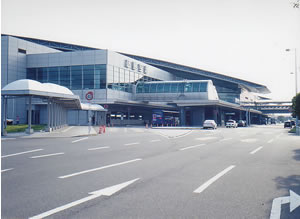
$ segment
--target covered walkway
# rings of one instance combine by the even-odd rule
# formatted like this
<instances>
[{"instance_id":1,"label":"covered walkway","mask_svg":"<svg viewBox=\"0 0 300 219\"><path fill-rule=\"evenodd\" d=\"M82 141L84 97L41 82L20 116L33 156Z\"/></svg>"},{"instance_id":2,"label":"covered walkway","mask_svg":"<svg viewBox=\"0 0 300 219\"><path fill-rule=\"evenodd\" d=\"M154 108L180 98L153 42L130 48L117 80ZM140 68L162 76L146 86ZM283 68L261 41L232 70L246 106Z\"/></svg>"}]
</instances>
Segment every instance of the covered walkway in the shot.
<instances>
[{"instance_id":1,"label":"covered walkway","mask_svg":"<svg viewBox=\"0 0 300 219\"><path fill-rule=\"evenodd\" d=\"M28 121L28 129L25 131L30 134L33 133L32 124L32 105L33 99L47 105L47 131L52 131L63 127L67 125L67 113L69 109L86 110L99 112L105 114L106 110L102 106L95 104L89 104L81 103L79 96L73 94L72 91L65 87L50 83L41 83L37 81L25 79L21 79L13 82L5 86L2 90L1 97L2 95L2 118L1 135L6 135L7 119L7 99L12 98L23 97L27 97ZM98 126L99 121L95 122Z\"/></svg>"}]
</instances>

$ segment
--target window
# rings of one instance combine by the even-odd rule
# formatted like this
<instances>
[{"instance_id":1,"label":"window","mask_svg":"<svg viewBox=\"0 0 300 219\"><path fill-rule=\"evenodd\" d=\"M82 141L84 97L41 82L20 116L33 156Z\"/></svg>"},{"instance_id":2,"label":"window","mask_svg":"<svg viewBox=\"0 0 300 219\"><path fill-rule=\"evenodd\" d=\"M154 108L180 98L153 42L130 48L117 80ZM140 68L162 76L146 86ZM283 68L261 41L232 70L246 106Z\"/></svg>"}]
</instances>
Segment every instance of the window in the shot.
<instances>
[{"instance_id":1,"label":"window","mask_svg":"<svg viewBox=\"0 0 300 219\"><path fill-rule=\"evenodd\" d=\"M164 84L162 83L158 84L157 85L157 93L163 93L164 89Z\"/></svg>"},{"instance_id":2,"label":"window","mask_svg":"<svg viewBox=\"0 0 300 219\"><path fill-rule=\"evenodd\" d=\"M151 84L150 87L150 93L156 93L156 90L157 84Z\"/></svg>"},{"instance_id":3,"label":"window","mask_svg":"<svg viewBox=\"0 0 300 219\"><path fill-rule=\"evenodd\" d=\"M178 84L176 83L172 83L171 86L171 93L177 93L177 88Z\"/></svg>"},{"instance_id":4,"label":"window","mask_svg":"<svg viewBox=\"0 0 300 219\"><path fill-rule=\"evenodd\" d=\"M27 74L26 78L29 79L33 80L37 80L37 76L36 71L37 73L36 69L37 70L36 68L28 68L27 70Z\"/></svg>"},{"instance_id":5,"label":"window","mask_svg":"<svg viewBox=\"0 0 300 219\"><path fill-rule=\"evenodd\" d=\"M85 65L87 66L83 66L83 88L86 89L94 89L94 65Z\"/></svg>"},{"instance_id":6,"label":"window","mask_svg":"<svg viewBox=\"0 0 300 219\"><path fill-rule=\"evenodd\" d=\"M167 83L164 85L164 93L170 93L170 90L171 84Z\"/></svg>"},{"instance_id":7,"label":"window","mask_svg":"<svg viewBox=\"0 0 300 219\"><path fill-rule=\"evenodd\" d=\"M192 83L185 83L184 86L184 92L192 92Z\"/></svg>"},{"instance_id":8,"label":"window","mask_svg":"<svg viewBox=\"0 0 300 219\"><path fill-rule=\"evenodd\" d=\"M48 76L47 71L48 73L47 68L38 68L37 71L37 78L39 82L44 83L48 81Z\"/></svg>"},{"instance_id":9,"label":"window","mask_svg":"<svg viewBox=\"0 0 300 219\"><path fill-rule=\"evenodd\" d=\"M82 66L71 66L71 89L75 90L78 89L82 89Z\"/></svg>"},{"instance_id":10,"label":"window","mask_svg":"<svg viewBox=\"0 0 300 219\"><path fill-rule=\"evenodd\" d=\"M106 79L107 81L106 74L106 65L95 65L95 70L100 70L100 89L106 89L106 83L107 85Z\"/></svg>"},{"instance_id":11,"label":"window","mask_svg":"<svg viewBox=\"0 0 300 219\"><path fill-rule=\"evenodd\" d=\"M143 93L143 84L138 84L137 87L136 92L139 93Z\"/></svg>"},{"instance_id":12,"label":"window","mask_svg":"<svg viewBox=\"0 0 300 219\"><path fill-rule=\"evenodd\" d=\"M18 48L18 52L24 54L26 54L26 50Z\"/></svg>"},{"instance_id":13,"label":"window","mask_svg":"<svg viewBox=\"0 0 300 219\"><path fill-rule=\"evenodd\" d=\"M49 82L52 83L59 84L59 68L57 67L50 67L48 68L49 76Z\"/></svg>"},{"instance_id":14,"label":"window","mask_svg":"<svg viewBox=\"0 0 300 219\"><path fill-rule=\"evenodd\" d=\"M71 88L70 73L70 67L68 66L63 66L61 67L60 68L60 85L67 87L67 88Z\"/></svg>"},{"instance_id":15,"label":"window","mask_svg":"<svg viewBox=\"0 0 300 219\"><path fill-rule=\"evenodd\" d=\"M150 84L144 84L144 93L149 93L150 91L149 92L150 88Z\"/></svg>"},{"instance_id":16,"label":"window","mask_svg":"<svg viewBox=\"0 0 300 219\"><path fill-rule=\"evenodd\" d=\"M178 91L179 93L183 93L184 91L184 83L178 83Z\"/></svg>"},{"instance_id":17,"label":"window","mask_svg":"<svg viewBox=\"0 0 300 219\"><path fill-rule=\"evenodd\" d=\"M193 83L192 93L193 92L199 92L200 83Z\"/></svg>"},{"instance_id":18,"label":"window","mask_svg":"<svg viewBox=\"0 0 300 219\"><path fill-rule=\"evenodd\" d=\"M200 86L200 92L207 92L207 83L205 82L206 83L201 83Z\"/></svg>"}]
</instances>

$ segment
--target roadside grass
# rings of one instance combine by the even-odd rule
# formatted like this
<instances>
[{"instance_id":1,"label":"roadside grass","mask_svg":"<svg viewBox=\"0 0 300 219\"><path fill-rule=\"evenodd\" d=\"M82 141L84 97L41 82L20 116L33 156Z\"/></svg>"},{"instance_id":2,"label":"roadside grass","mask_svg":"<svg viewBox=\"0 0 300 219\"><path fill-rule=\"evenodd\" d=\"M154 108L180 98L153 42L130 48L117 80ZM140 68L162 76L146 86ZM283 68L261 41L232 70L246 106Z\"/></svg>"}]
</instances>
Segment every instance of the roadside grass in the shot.
<instances>
[{"instance_id":1,"label":"roadside grass","mask_svg":"<svg viewBox=\"0 0 300 219\"><path fill-rule=\"evenodd\" d=\"M293 127L293 128L289 130L289 133L296 133L296 126Z\"/></svg>"},{"instance_id":2,"label":"roadside grass","mask_svg":"<svg viewBox=\"0 0 300 219\"><path fill-rule=\"evenodd\" d=\"M7 133L21 132L25 132L25 131L28 127L28 125L26 124L20 124L18 125L7 125L7 130L6 128ZM45 125L32 125L32 129L35 131L39 131L44 129L47 126Z\"/></svg>"}]
</instances>

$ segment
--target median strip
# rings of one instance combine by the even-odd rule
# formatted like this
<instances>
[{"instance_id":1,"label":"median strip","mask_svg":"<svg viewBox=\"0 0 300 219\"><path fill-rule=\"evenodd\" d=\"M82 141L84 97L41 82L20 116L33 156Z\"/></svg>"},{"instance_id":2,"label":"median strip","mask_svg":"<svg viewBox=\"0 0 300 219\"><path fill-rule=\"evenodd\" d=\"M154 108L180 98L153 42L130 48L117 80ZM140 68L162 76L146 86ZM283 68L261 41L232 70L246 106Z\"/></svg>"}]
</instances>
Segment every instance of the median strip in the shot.
<instances>
[{"instance_id":1,"label":"median strip","mask_svg":"<svg viewBox=\"0 0 300 219\"><path fill-rule=\"evenodd\" d=\"M87 173L96 171L112 167L119 166L131 163L138 161L139 161L143 160L139 158L137 159L131 160L118 163L109 165L96 168L91 169L78 172L62 176L61 176L57 178L63 179L75 176L81 175Z\"/></svg>"},{"instance_id":2,"label":"median strip","mask_svg":"<svg viewBox=\"0 0 300 219\"><path fill-rule=\"evenodd\" d=\"M195 191L194 189L194 193L200 193L202 192L217 180L231 170L236 166L234 165L232 165L228 167L219 173L218 174L207 181L198 188Z\"/></svg>"}]
</instances>

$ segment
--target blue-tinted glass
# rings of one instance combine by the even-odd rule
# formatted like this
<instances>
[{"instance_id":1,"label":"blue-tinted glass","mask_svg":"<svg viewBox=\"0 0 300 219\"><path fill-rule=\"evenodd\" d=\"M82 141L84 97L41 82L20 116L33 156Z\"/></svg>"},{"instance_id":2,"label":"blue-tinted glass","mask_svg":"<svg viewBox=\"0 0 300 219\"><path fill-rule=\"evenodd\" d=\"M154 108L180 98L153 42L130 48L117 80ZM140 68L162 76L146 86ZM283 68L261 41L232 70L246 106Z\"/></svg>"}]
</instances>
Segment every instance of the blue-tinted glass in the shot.
<instances>
[{"instance_id":1,"label":"blue-tinted glass","mask_svg":"<svg viewBox=\"0 0 300 219\"><path fill-rule=\"evenodd\" d=\"M100 89L106 89L106 65L95 65L95 71L100 71Z\"/></svg>"},{"instance_id":2,"label":"blue-tinted glass","mask_svg":"<svg viewBox=\"0 0 300 219\"><path fill-rule=\"evenodd\" d=\"M177 93L177 89L178 85L177 83L171 83L171 93Z\"/></svg>"},{"instance_id":3,"label":"blue-tinted glass","mask_svg":"<svg viewBox=\"0 0 300 219\"><path fill-rule=\"evenodd\" d=\"M202 82L200 86L200 92L207 92L207 82Z\"/></svg>"},{"instance_id":4,"label":"blue-tinted glass","mask_svg":"<svg viewBox=\"0 0 300 219\"><path fill-rule=\"evenodd\" d=\"M82 66L71 66L71 79L72 83L71 84L71 88L74 90L78 89L82 89Z\"/></svg>"},{"instance_id":5,"label":"blue-tinted glass","mask_svg":"<svg viewBox=\"0 0 300 219\"><path fill-rule=\"evenodd\" d=\"M49 78L49 82L52 83L59 84L59 68L57 67L50 67L48 68Z\"/></svg>"},{"instance_id":6,"label":"blue-tinted glass","mask_svg":"<svg viewBox=\"0 0 300 219\"><path fill-rule=\"evenodd\" d=\"M184 86L184 92L192 92L192 83L185 83Z\"/></svg>"},{"instance_id":7,"label":"blue-tinted glass","mask_svg":"<svg viewBox=\"0 0 300 219\"><path fill-rule=\"evenodd\" d=\"M184 83L178 83L178 91L179 93L183 93L184 91Z\"/></svg>"},{"instance_id":8,"label":"blue-tinted glass","mask_svg":"<svg viewBox=\"0 0 300 219\"><path fill-rule=\"evenodd\" d=\"M142 84L138 84L137 87L137 91L135 92L139 93L143 93L143 85Z\"/></svg>"},{"instance_id":9,"label":"blue-tinted glass","mask_svg":"<svg viewBox=\"0 0 300 219\"><path fill-rule=\"evenodd\" d=\"M33 80L37 80L37 73L36 75L37 69L35 68L28 68L27 70L27 74L26 78L29 79Z\"/></svg>"},{"instance_id":10,"label":"blue-tinted glass","mask_svg":"<svg viewBox=\"0 0 300 219\"><path fill-rule=\"evenodd\" d=\"M164 87L164 84L163 83L159 83L158 85L157 83L157 93L163 93L164 89L163 91Z\"/></svg>"},{"instance_id":11,"label":"blue-tinted glass","mask_svg":"<svg viewBox=\"0 0 300 219\"><path fill-rule=\"evenodd\" d=\"M200 83L193 83L192 93L193 92L199 92Z\"/></svg>"},{"instance_id":12,"label":"blue-tinted glass","mask_svg":"<svg viewBox=\"0 0 300 219\"><path fill-rule=\"evenodd\" d=\"M70 67L68 66L63 66L61 67L60 68L60 85L64 86L68 88L72 87L70 85Z\"/></svg>"},{"instance_id":13,"label":"blue-tinted glass","mask_svg":"<svg viewBox=\"0 0 300 219\"><path fill-rule=\"evenodd\" d=\"M144 93L149 93L150 85L151 84L144 84Z\"/></svg>"},{"instance_id":14,"label":"blue-tinted glass","mask_svg":"<svg viewBox=\"0 0 300 219\"><path fill-rule=\"evenodd\" d=\"M38 77L38 81L44 83L48 81L47 72L47 68L38 68L38 73L37 71Z\"/></svg>"},{"instance_id":15,"label":"blue-tinted glass","mask_svg":"<svg viewBox=\"0 0 300 219\"><path fill-rule=\"evenodd\" d=\"M171 84L166 83L164 86L164 93L170 93L170 90Z\"/></svg>"},{"instance_id":16,"label":"blue-tinted glass","mask_svg":"<svg viewBox=\"0 0 300 219\"><path fill-rule=\"evenodd\" d=\"M156 93L156 88L157 84L151 84L150 87L150 93Z\"/></svg>"},{"instance_id":17,"label":"blue-tinted glass","mask_svg":"<svg viewBox=\"0 0 300 219\"><path fill-rule=\"evenodd\" d=\"M94 89L94 65L87 65L83 66L83 88L86 89Z\"/></svg>"}]
</instances>

